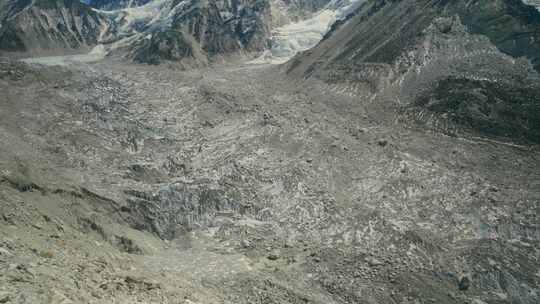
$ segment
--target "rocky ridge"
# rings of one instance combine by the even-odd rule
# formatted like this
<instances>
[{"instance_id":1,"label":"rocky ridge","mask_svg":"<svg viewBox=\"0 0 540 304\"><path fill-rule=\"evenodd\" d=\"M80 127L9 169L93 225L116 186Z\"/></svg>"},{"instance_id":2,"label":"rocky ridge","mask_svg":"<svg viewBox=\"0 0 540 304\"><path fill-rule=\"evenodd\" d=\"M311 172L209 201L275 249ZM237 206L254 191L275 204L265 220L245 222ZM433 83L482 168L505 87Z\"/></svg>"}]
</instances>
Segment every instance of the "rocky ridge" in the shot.
<instances>
[{"instance_id":1,"label":"rocky ridge","mask_svg":"<svg viewBox=\"0 0 540 304\"><path fill-rule=\"evenodd\" d=\"M534 37L540 28L540 12L515 0L486 2L474 2L472 7L465 1L442 2L436 1L368 1L345 21L336 23L331 31L317 47L299 56L288 65L289 74L305 78L314 77L364 95L376 106L386 105L390 117L396 115L407 122L415 121L425 126L450 134L455 134L471 132L485 136L515 140L540 141L538 101L534 96L539 95L538 78L540 46ZM391 36L386 33L398 33ZM379 29L375 34L373 28Z\"/></svg>"}]
</instances>

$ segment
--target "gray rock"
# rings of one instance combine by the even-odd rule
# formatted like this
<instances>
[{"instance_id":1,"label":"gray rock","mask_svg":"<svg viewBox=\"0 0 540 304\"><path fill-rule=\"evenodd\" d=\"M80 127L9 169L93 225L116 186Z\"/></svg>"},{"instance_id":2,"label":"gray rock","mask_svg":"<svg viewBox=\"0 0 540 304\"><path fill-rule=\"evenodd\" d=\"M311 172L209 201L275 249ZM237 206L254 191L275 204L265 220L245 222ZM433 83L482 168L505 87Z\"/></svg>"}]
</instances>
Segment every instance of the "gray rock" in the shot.
<instances>
[{"instance_id":1,"label":"gray rock","mask_svg":"<svg viewBox=\"0 0 540 304\"><path fill-rule=\"evenodd\" d=\"M373 267L377 266L381 266L385 264L384 262L379 260L375 258L369 258L367 261L369 265Z\"/></svg>"},{"instance_id":2,"label":"gray rock","mask_svg":"<svg viewBox=\"0 0 540 304\"><path fill-rule=\"evenodd\" d=\"M381 139L377 141L377 144L382 147L386 147L388 145L388 141L385 139Z\"/></svg>"},{"instance_id":3,"label":"gray rock","mask_svg":"<svg viewBox=\"0 0 540 304\"><path fill-rule=\"evenodd\" d=\"M470 280L466 275L459 280L458 286L459 290L464 291L468 290L470 286Z\"/></svg>"}]
</instances>

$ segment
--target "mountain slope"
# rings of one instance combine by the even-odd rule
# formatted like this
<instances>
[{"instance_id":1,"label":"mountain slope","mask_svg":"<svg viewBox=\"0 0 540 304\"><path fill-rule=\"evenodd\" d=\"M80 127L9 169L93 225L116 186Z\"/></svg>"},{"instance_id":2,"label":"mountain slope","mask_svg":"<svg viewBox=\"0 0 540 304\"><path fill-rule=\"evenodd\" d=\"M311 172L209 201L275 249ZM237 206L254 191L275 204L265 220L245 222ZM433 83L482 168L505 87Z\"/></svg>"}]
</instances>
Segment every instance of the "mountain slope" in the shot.
<instances>
[{"instance_id":1,"label":"mountain slope","mask_svg":"<svg viewBox=\"0 0 540 304\"><path fill-rule=\"evenodd\" d=\"M6 4L5 16L11 15L9 22L5 22L0 48L12 51L31 51L38 52L43 49L72 50L103 44L106 53L145 63L157 64L166 61L173 61L198 66L205 65L214 60L232 56L245 55L251 56L269 49L276 44L272 30L276 27L306 18L306 22L293 25L292 28L313 23L312 37L307 40L299 36L298 40L293 39L289 52L292 56L298 50L309 48L320 39L340 9L358 1L340 0L322 0L314 1L292 0L219 0L215 1L197 0L111 1L94 1L89 4L97 9L90 9L87 5L68 1L26 3L21 1L4 1L2 5ZM63 34L64 29L77 28L80 23L84 27L74 34L69 31ZM64 26L72 20L82 17L86 18L81 21L72 21L77 25ZM312 22L317 15L324 16L322 22ZM73 7L77 5L88 12L81 13ZM18 9L26 8L23 13L14 18ZM45 24L34 22L48 16ZM24 32L22 27L35 24ZM317 11L325 7L322 13ZM41 36L42 32L49 33Z\"/></svg>"},{"instance_id":2,"label":"mountain slope","mask_svg":"<svg viewBox=\"0 0 540 304\"><path fill-rule=\"evenodd\" d=\"M188 60L203 63L217 56L238 54L240 52L258 52L266 48L271 24L270 6L268 2L263 0L203 1L181 1L171 3L169 7L165 6L160 10L165 17L158 18L152 17L146 25L142 27L137 40L128 47L128 56L139 62L158 63L163 60L175 61ZM133 10L145 10L145 6Z\"/></svg>"},{"instance_id":3,"label":"mountain slope","mask_svg":"<svg viewBox=\"0 0 540 304\"><path fill-rule=\"evenodd\" d=\"M6 18L11 17L19 12L29 5L31 2L31 0L24 1L14 0L0 0L0 27L2 26L3 22Z\"/></svg>"},{"instance_id":4,"label":"mountain slope","mask_svg":"<svg viewBox=\"0 0 540 304\"><path fill-rule=\"evenodd\" d=\"M19 52L49 50L53 49L62 50L84 49L99 43L107 44L105 49L133 58L141 62L157 62L161 60L178 60L186 58L196 61L204 61L216 56L245 52L257 52L266 48L271 25L270 1L264 0L224 0L216 1L194 0L157 0L140 6L108 11L96 10L77 1L67 0L41 0L26 4L22 1L2 2L4 16L0 33L0 50ZM185 47L201 50L201 58L192 58L192 52L180 52L174 51ZM151 57L145 58L148 49L161 49Z\"/></svg>"},{"instance_id":5,"label":"mountain slope","mask_svg":"<svg viewBox=\"0 0 540 304\"><path fill-rule=\"evenodd\" d=\"M331 83L346 83L368 98L383 98L388 100L380 103L400 113L401 117L408 121L414 120L422 124L450 134L457 134L463 131L501 138L540 141L539 109L540 103L537 98L530 98L540 94L538 71L540 67L540 41L536 38L540 30L540 12L518 0L474 1L433 1L423 0L383 1L373 0L366 2L344 22L338 22L318 46L294 59L288 66L289 73L298 77L316 77Z\"/></svg>"},{"instance_id":6,"label":"mountain slope","mask_svg":"<svg viewBox=\"0 0 540 304\"><path fill-rule=\"evenodd\" d=\"M18 52L53 50L71 50L96 45L108 29L110 22L107 18L96 12L86 5L74 0L38 0L33 2L17 1L6 2L7 12L11 12L4 18L0 32L0 50Z\"/></svg>"}]
</instances>

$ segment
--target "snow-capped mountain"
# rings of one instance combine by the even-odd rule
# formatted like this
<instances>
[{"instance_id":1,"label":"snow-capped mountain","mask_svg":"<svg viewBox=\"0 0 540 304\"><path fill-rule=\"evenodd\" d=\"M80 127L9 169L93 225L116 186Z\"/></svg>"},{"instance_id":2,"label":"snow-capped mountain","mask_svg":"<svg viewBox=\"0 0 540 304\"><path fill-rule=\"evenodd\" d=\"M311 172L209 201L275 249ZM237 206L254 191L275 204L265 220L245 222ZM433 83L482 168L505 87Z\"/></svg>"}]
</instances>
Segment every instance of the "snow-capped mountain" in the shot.
<instances>
[{"instance_id":1,"label":"snow-capped mountain","mask_svg":"<svg viewBox=\"0 0 540 304\"><path fill-rule=\"evenodd\" d=\"M57 50L61 53L65 50L76 50L103 44L106 51L115 54L121 54L137 61L154 63L164 60L182 60L186 58L203 62L214 56L229 55L243 53L260 52L267 48L272 24L272 9L278 8L272 0L220 0L214 1L192 0L116 1L92 1L87 4L74 0L49 0L26 1L3 0L0 4L2 8L0 35L0 50L45 53ZM297 1L285 1L285 9L294 4L296 9L300 6Z\"/></svg>"},{"instance_id":2,"label":"snow-capped mountain","mask_svg":"<svg viewBox=\"0 0 540 304\"><path fill-rule=\"evenodd\" d=\"M181 61L195 65L205 64L217 56L227 56L241 54L264 54L265 61L282 62L299 52L308 49L320 41L333 22L345 16L362 2L357 0L219 0L213 1L191 0L89 1L85 4L75 0L49 1L23 1L3 0L2 5L5 18L2 18L0 33L0 51L24 51L36 53L62 53L66 50L90 49L98 44L100 53L126 57L139 62L156 63L163 61Z\"/></svg>"},{"instance_id":3,"label":"snow-capped mountain","mask_svg":"<svg viewBox=\"0 0 540 304\"><path fill-rule=\"evenodd\" d=\"M71 52L86 52L99 45L92 55L99 54L125 57L138 62L157 63L164 61L176 61L198 65L205 64L217 57L245 55L257 58L252 63L283 63L299 52L307 50L318 44L334 25L338 26L350 15L361 8L366 0L226 0L207 1L199 0L88 0L86 4L75 0L0 0L0 52L22 51L37 54L63 54L67 49ZM527 4L538 5L538 0L522 0Z\"/></svg>"}]
</instances>

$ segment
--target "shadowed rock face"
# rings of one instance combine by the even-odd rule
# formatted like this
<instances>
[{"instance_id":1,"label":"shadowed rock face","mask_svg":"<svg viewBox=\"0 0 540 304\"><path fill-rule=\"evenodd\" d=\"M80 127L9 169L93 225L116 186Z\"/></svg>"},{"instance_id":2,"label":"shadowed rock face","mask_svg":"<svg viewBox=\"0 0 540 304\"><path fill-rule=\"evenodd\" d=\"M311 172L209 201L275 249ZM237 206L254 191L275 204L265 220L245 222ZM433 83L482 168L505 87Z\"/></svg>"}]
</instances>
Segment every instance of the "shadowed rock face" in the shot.
<instances>
[{"instance_id":1,"label":"shadowed rock face","mask_svg":"<svg viewBox=\"0 0 540 304\"><path fill-rule=\"evenodd\" d=\"M224 1L223 4L218 3L221 9L226 8L232 12L232 17L227 18L224 22L230 23L233 31L244 48L249 51L260 51L268 47L268 39L270 35L271 27L271 9L269 1L234 0L232 1Z\"/></svg>"},{"instance_id":2,"label":"shadowed rock face","mask_svg":"<svg viewBox=\"0 0 540 304\"><path fill-rule=\"evenodd\" d=\"M109 21L86 5L74 0L39 0L32 3L24 1L12 1L4 3L7 13L3 20L0 30L0 50L9 51L25 51L59 49L76 49L86 46L96 45L100 38L101 32L105 30L108 25Z\"/></svg>"},{"instance_id":3,"label":"shadowed rock face","mask_svg":"<svg viewBox=\"0 0 540 304\"><path fill-rule=\"evenodd\" d=\"M173 26L177 28L186 28L190 33L201 45L201 47L211 55L222 53L230 53L238 50L242 48L249 50L259 51L266 47L266 40L269 34L270 28L270 7L267 1L255 0L221 0L223 1L201 2L202 3L194 2L186 9L186 13L178 17L175 21Z\"/></svg>"},{"instance_id":4,"label":"shadowed rock face","mask_svg":"<svg viewBox=\"0 0 540 304\"><path fill-rule=\"evenodd\" d=\"M538 73L540 69L540 43L537 36L540 31L540 12L518 0L476 1L434 1L422 0L382 1L374 0L367 2L345 21L334 25L331 31L317 47L295 58L288 66L289 73L302 77L318 77L330 83L345 83L371 97L393 99L397 103L387 102L383 104L406 114L406 120L413 120L450 134L455 134L465 130L485 135L506 137L540 142L538 119L539 98L530 98L539 94Z\"/></svg>"},{"instance_id":5,"label":"shadowed rock face","mask_svg":"<svg viewBox=\"0 0 540 304\"><path fill-rule=\"evenodd\" d=\"M185 38L181 32L174 31L170 31L160 32L152 36L149 40L145 40L139 45L134 45L135 51L134 49L133 59L138 62L153 64L159 64L162 60L175 61L179 61L186 58L192 58L196 55L193 49L193 43Z\"/></svg>"},{"instance_id":6,"label":"shadowed rock face","mask_svg":"<svg viewBox=\"0 0 540 304\"><path fill-rule=\"evenodd\" d=\"M532 63L536 70L540 72L540 42L538 38L540 34L540 12L529 6L524 5L520 0L499 0L497 1L477 1L473 2L473 7L468 6L463 3L456 3L448 7L449 11L460 16L463 23L469 30L473 34L485 35L502 52L515 58L524 57L528 58Z\"/></svg>"},{"instance_id":7,"label":"shadowed rock face","mask_svg":"<svg viewBox=\"0 0 540 304\"><path fill-rule=\"evenodd\" d=\"M136 61L154 64L165 60L174 61L179 61L183 59L190 60L199 64L205 64L210 58L220 55L229 55L242 51L255 52L264 50L268 45L267 40L270 34L270 8L268 1L256 0L236 0L230 1L225 0L221 1L188 1L176 12L169 29L159 29L132 47L130 52ZM160 50L157 52L146 50Z\"/></svg>"},{"instance_id":8,"label":"shadowed rock face","mask_svg":"<svg viewBox=\"0 0 540 304\"><path fill-rule=\"evenodd\" d=\"M540 141L540 105L537 101L540 91L540 86L525 86L481 80L473 80L465 78L457 78L449 77L438 80L432 90L428 91L425 96L419 96L416 102L415 109L425 109L431 112L443 115L454 124L480 131L484 134L499 137L513 138L517 140L523 140Z\"/></svg>"}]
</instances>

